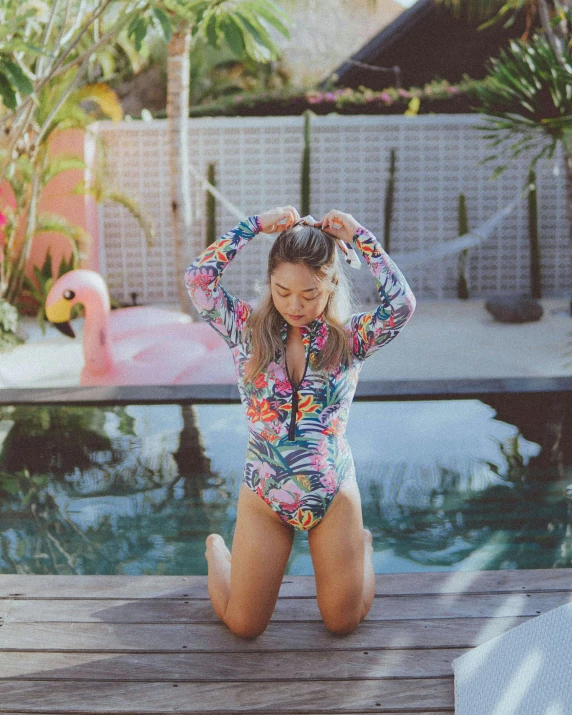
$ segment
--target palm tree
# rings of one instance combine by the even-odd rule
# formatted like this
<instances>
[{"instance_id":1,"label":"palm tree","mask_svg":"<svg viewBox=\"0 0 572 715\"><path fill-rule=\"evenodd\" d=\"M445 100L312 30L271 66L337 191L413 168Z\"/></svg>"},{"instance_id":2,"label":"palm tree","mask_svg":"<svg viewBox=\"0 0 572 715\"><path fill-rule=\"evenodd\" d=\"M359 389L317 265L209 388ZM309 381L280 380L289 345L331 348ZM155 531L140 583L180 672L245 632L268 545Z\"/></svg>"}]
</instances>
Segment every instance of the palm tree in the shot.
<instances>
[{"instance_id":1,"label":"palm tree","mask_svg":"<svg viewBox=\"0 0 572 715\"><path fill-rule=\"evenodd\" d=\"M519 12L525 12L526 30L520 39L510 41L510 49L501 51L500 57L489 60L488 76L475 90L481 105L475 109L486 116L490 126L480 128L493 147L509 145L509 160L526 150L538 149L528 167L533 170L538 160L543 156L551 158L559 142L563 146L567 194L567 205L571 242L572 238L572 96L570 90L572 83L572 4L562 4L557 0L489 0L434 0L450 9L457 18L462 17L470 21L483 21L478 29L482 30L503 20L505 28L512 23ZM537 14L541 19L542 30L531 35L532 24ZM498 175L507 168L507 163L496 167L493 175ZM493 154L483 161L495 160L499 155Z\"/></svg>"},{"instance_id":2,"label":"palm tree","mask_svg":"<svg viewBox=\"0 0 572 715\"><path fill-rule=\"evenodd\" d=\"M270 0L201 0L188 3L182 12L177 6L177 12L168 10L172 30L168 42L167 83L167 106L168 140L171 205L178 298L181 311L194 313L183 280L184 271L192 259L190 240L192 221L190 199L191 180L189 167L188 126L190 65L194 38L199 36L215 47L228 46L239 59L248 57L258 61L269 61L278 58L278 51L269 32L270 26L288 38L287 15Z\"/></svg>"}]
</instances>

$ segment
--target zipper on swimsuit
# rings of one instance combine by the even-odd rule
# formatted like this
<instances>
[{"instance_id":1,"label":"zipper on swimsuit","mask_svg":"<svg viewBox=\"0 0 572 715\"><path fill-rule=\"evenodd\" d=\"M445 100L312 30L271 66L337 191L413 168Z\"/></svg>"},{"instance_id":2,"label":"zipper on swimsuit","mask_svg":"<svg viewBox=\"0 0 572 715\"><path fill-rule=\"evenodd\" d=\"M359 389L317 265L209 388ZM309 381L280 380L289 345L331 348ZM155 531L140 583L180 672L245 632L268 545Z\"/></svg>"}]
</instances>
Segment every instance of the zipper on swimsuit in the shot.
<instances>
[{"instance_id":1,"label":"zipper on swimsuit","mask_svg":"<svg viewBox=\"0 0 572 715\"><path fill-rule=\"evenodd\" d=\"M298 407L298 389L294 389L288 368L286 358L286 350L284 350L284 359L287 375L292 388L291 418L289 426L288 439L290 441L295 441L295 436L294 436L296 424L296 415ZM310 353L310 345L308 345L305 366L303 375L298 385L298 388L302 383L305 377L307 370Z\"/></svg>"}]
</instances>

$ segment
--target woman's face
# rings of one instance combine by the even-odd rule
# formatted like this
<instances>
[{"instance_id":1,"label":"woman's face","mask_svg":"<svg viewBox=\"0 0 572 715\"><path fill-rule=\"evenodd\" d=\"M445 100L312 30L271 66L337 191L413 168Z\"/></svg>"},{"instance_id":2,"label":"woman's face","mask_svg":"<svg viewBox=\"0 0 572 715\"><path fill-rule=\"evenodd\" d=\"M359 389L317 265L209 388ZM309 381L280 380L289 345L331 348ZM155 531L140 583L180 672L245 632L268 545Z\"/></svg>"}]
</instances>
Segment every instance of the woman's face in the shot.
<instances>
[{"instance_id":1,"label":"woman's face","mask_svg":"<svg viewBox=\"0 0 572 715\"><path fill-rule=\"evenodd\" d=\"M271 277L271 292L274 304L277 310L290 325L297 327L309 324L323 312L326 306L329 294L325 289L320 287L315 272L303 264L281 263L275 270Z\"/></svg>"}]
</instances>

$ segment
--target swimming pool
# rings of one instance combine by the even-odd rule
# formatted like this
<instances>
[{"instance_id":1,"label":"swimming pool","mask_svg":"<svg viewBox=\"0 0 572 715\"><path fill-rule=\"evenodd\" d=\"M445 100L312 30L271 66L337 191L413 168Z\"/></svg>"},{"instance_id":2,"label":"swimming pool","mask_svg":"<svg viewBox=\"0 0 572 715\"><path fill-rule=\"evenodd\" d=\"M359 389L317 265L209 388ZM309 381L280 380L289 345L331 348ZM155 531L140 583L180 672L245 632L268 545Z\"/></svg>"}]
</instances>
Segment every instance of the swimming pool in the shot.
<instances>
[{"instance_id":1,"label":"swimming pool","mask_svg":"<svg viewBox=\"0 0 572 715\"><path fill-rule=\"evenodd\" d=\"M204 541L208 533L220 532L231 547L247 440L247 428L241 404L178 404L89 406L21 405L0 406L0 573L75 574L132 574L205 575ZM353 402L346 434L354 456L365 524L374 535L375 573L572 567L572 453L568 431L549 444L540 444L554 421L549 411L541 416L524 395L522 405L513 409L514 421L479 399L376 401ZM306 532L297 532L286 574L313 575ZM528 439L515 424L526 423Z\"/></svg>"}]
</instances>

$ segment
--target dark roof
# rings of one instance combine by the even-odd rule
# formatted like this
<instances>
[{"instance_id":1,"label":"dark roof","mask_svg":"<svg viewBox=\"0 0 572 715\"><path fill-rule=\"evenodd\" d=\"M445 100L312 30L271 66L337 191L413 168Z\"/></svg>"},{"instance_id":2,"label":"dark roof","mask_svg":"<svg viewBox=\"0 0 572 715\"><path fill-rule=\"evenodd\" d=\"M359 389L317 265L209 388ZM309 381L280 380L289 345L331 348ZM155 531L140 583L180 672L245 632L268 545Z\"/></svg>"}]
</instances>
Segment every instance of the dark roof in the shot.
<instances>
[{"instance_id":1,"label":"dark roof","mask_svg":"<svg viewBox=\"0 0 572 715\"><path fill-rule=\"evenodd\" d=\"M400 87L422 86L438 77L453 83L461 80L464 73L475 79L482 79L486 73L485 63L488 58L499 55L500 47L508 47L509 38L519 38L525 32L525 17L522 11L512 25L505 30L500 23L478 32L476 28L482 23L456 19L450 10L432 0L420 0L405 10L357 52L333 71L330 76L337 75L336 86L355 87L362 85L375 89L382 89L396 84L394 73L371 70L355 64L351 61L385 68L400 67ZM534 26L539 28L540 22L537 18ZM328 82L328 77L321 84Z\"/></svg>"}]
</instances>

